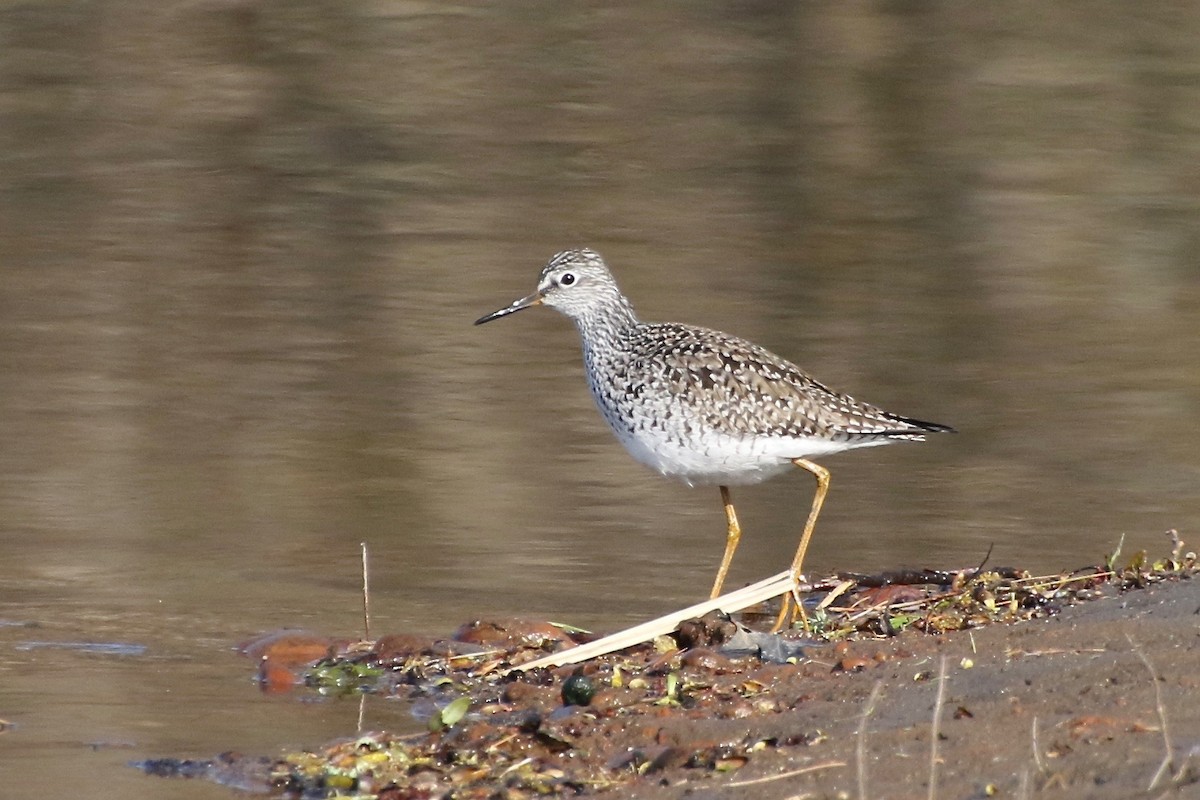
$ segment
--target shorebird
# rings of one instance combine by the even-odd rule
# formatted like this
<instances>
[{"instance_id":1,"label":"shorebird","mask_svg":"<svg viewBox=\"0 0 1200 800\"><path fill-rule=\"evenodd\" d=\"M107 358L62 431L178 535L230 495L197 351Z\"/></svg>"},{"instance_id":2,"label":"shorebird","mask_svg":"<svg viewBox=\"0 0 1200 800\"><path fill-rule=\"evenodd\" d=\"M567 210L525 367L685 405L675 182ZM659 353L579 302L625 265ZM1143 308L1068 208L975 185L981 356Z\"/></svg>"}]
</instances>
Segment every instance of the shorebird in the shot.
<instances>
[{"instance_id":1,"label":"shorebird","mask_svg":"<svg viewBox=\"0 0 1200 800\"><path fill-rule=\"evenodd\" d=\"M923 441L928 433L954 432L949 426L900 416L828 388L794 364L749 341L716 330L674 323L641 322L600 255L588 248L560 251L543 267L535 292L475 321L476 326L542 304L562 313L574 321L581 337L587 381L597 407L615 435L635 459L661 474L691 485L718 485L726 517L726 546L710 595L719 596L742 533L728 487L758 483L797 466L816 478L816 491L790 570L794 581L800 581L803 561L830 483L830 472L809 458L900 441Z\"/></svg>"}]
</instances>

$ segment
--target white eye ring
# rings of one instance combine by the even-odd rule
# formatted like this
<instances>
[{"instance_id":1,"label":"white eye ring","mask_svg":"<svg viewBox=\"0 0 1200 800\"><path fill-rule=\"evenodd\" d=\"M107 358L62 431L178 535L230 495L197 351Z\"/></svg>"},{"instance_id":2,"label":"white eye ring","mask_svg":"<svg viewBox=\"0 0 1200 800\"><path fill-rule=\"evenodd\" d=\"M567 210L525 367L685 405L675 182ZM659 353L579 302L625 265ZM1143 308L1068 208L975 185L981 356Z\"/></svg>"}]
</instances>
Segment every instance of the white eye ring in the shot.
<instances>
[{"instance_id":1,"label":"white eye ring","mask_svg":"<svg viewBox=\"0 0 1200 800\"><path fill-rule=\"evenodd\" d=\"M560 285L567 286L573 285L577 277L572 273L569 272L562 275L559 281Z\"/></svg>"}]
</instances>

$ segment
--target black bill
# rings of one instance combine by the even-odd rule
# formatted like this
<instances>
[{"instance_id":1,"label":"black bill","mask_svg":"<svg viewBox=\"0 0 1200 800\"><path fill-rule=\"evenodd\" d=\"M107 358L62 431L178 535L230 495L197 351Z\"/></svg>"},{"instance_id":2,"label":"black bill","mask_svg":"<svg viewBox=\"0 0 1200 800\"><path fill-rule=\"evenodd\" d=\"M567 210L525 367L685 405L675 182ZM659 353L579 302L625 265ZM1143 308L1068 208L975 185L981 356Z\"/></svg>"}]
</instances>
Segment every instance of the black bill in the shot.
<instances>
[{"instance_id":1,"label":"black bill","mask_svg":"<svg viewBox=\"0 0 1200 800\"><path fill-rule=\"evenodd\" d=\"M511 304L480 318L475 321L474 325L480 325L530 307L542 304L542 295L538 292L515 301Z\"/></svg>"}]
</instances>

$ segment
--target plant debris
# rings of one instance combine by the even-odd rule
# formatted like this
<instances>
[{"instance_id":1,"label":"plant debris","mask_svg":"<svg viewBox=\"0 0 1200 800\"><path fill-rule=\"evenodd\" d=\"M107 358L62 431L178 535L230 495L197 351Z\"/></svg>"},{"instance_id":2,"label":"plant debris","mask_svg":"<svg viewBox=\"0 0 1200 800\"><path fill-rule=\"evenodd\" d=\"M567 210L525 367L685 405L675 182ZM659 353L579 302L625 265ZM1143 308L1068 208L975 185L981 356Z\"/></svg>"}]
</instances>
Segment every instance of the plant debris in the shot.
<instances>
[{"instance_id":1,"label":"plant debris","mask_svg":"<svg viewBox=\"0 0 1200 800\"><path fill-rule=\"evenodd\" d=\"M864 671L905 655L905 648L933 635L1057 615L1064 607L1195 575L1196 559L1175 536L1171 556L1152 562L1141 553L1119 568L1116 553L1105 564L1049 577L1006 568L835 576L805 602L795 629L778 635L757 632L774 620L776 608L750 610L737 622L717 612L682 623L673 634L576 665L523 671L518 667L550 652L587 641L591 634L538 622L495 620L464 625L451 641L396 634L371 642L348 643L297 632L274 634L242 648L260 660L259 675L265 691L311 690L323 695L379 694L406 698L428 709L428 732L405 736L376 731L270 761L227 754L211 761L157 759L136 764L148 774L203 778L289 797L475 798L587 793L655 776L660 783L688 781L740 770L761 752L819 746L827 736L816 728L777 736L747 735L739 720L782 714L810 702L813 675ZM1080 714L1068 729L1073 737L1103 737L1119 723ZM959 704L952 719L970 721L975 713ZM318 661L298 665L297 654L321 654ZM874 646L885 640L900 642L888 653ZM917 671L916 679L936 680L932 670ZM963 657L958 667L972 668L973 660ZM730 725L698 725L728 720Z\"/></svg>"}]
</instances>

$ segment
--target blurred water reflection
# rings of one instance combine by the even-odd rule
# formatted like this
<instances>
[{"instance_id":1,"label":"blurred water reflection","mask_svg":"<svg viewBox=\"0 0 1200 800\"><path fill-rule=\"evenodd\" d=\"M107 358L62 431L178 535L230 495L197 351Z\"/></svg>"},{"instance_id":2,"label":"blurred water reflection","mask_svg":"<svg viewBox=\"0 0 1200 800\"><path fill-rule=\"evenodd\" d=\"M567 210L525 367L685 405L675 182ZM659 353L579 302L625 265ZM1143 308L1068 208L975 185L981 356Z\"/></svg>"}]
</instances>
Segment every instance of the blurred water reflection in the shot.
<instances>
[{"instance_id":1,"label":"blurred water reflection","mask_svg":"<svg viewBox=\"0 0 1200 800\"><path fill-rule=\"evenodd\" d=\"M832 385L900 412L956 425L960 437L830 458L833 486L807 565L815 570L974 565L994 543L993 562L1055 570L1097 560L1125 533L1127 548L1165 549L1164 528L1195 528L1200 477L1200 374L1195 346L1200 296L1200 9L1163 3L1127 14L1080 3L998 10L963 6L641 4L627 9L556 4L118 2L28 3L0 8L0 414L5 430L0 459L0 616L60 624L77 639L80 607L118 618L113 639L154 642L177 635L179 619L202 615L210 643L283 624L352 632L357 624L357 542L372 544L380 627L444 631L471 615L522 612L608 628L701 597L724 542L717 493L675 486L642 470L610 438L585 392L575 332L558 315L531 312L503 326L472 328L472 319L531 289L543 260L563 246L591 245L605 254L642 315L721 327L767 345ZM778 571L788 560L812 487L800 474L738 493L746 536L730 585Z\"/></svg>"}]
</instances>

